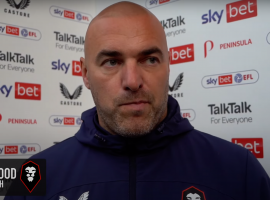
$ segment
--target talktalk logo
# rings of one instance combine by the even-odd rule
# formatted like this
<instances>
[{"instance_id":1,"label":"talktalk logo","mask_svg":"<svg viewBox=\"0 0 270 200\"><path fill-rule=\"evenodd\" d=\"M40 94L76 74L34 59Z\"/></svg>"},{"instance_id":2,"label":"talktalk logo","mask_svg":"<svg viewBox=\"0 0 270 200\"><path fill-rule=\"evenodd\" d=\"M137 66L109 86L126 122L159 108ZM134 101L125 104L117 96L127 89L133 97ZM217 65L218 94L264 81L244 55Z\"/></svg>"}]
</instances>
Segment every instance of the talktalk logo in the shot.
<instances>
[{"instance_id":1,"label":"talktalk logo","mask_svg":"<svg viewBox=\"0 0 270 200\"><path fill-rule=\"evenodd\" d=\"M24 83L19 82L15 82L15 99L35 100L41 100L41 86L40 84Z\"/></svg>"},{"instance_id":2,"label":"talktalk logo","mask_svg":"<svg viewBox=\"0 0 270 200\"><path fill-rule=\"evenodd\" d=\"M208 75L208 76L203 77L202 82L202 86L205 88L210 88L228 86L233 86L247 84L252 84L256 83L259 79L259 75L258 71L254 70L246 70L248 71L243 71L233 72L225 74Z\"/></svg>"},{"instance_id":3,"label":"talktalk logo","mask_svg":"<svg viewBox=\"0 0 270 200\"><path fill-rule=\"evenodd\" d=\"M237 144L247 149L253 153L253 155L257 158L262 158L264 157L263 144L263 138L232 138L232 143Z\"/></svg>"},{"instance_id":4,"label":"talktalk logo","mask_svg":"<svg viewBox=\"0 0 270 200\"><path fill-rule=\"evenodd\" d=\"M7 154L18 154L18 146L5 146L5 148L4 153Z\"/></svg>"},{"instance_id":5,"label":"talktalk logo","mask_svg":"<svg viewBox=\"0 0 270 200\"><path fill-rule=\"evenodd\" d=\"M30 28L13 25L2 23L0 21L0 34L8 36L16 37L26 39L35 40L37 41L41 39L41 32L38 30Z\"/></svg>"},{"instance_id":6,"label":"talktalk logo","mask_svg":"<svg viewBox=\"0 0 270 200\"><path fill-rule=\"evenodd\" d=\"M233 22L250 18L258 16L257 15L257 0L243 0L231 3L230 3L226 5L226 11L227 23ZM202 20L203 20L202 24L206 24L208 23L215 22L218 24L220 23L224 10L218 11L213 11L210 9L207 14L202 15Z\"/></svg>"},{"instance_id":7,"label":"talktalk logo","mask_svg":"<svg viewBox=\"0 0 270 200\"><path fill-rule=\"evenodd\" d=\"M55 70L64 72L66 75L69 70L71 64L69 62L68 64L64 62L60 62L62 61L59 59L56 61L54 61L51 63L53 67L52 66L52 70ZM72 61L72 75L75 76L82 76L81 68L80 65L80 61Z\"/></svg>"},{"instance_id":8,"label":"talktalk logo","mask_svg":"<svg viewBox=\"0 0 270 200\"><path fill-rule=\"evenodd\" d=\"M90 14L84 13L81 12L68 9L56 6L51 6L50 9L50 13L52 16L64 19L66 19L78 22L85 23L90 24L88 23L92 20L92 16Z\"/></svg>"},{"instance_id":9,"label":"talktalk logo","mask_svg":"<svg viewBox=\"0 0 270 200\"><path fill-rule=\"evenodd\" d=\"M194 44L189 44L187 45L186 45L170 48L170 55L171 57L170 64L178 64L187 62L191 62L194 61Z\"/></svg>"},{"instance_id":10,"label":"talktalk logo","mask_svg":"<svg viewBox=\"0 0 270 200\"><path fill-rule=\"evenodd\" d=\"M180 1L178 0L146 0L146 7L150 9L151 8L155 7L169 3L177 1Z\"/></svg>"}]
</instances>

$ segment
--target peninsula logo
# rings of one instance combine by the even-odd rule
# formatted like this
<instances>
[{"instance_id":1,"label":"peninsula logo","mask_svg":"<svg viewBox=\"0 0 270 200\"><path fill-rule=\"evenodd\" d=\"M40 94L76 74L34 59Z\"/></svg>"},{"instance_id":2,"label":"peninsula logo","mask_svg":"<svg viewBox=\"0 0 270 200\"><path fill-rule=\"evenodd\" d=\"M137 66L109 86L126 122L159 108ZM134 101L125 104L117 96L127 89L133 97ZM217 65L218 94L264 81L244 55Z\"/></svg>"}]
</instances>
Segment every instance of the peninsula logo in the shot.
<instances>
[{"instance_id":1,"label":"peninsula logo","mask_svg":"<svg viewBox=\"0 0 270 200\"><path fill-rule=\"evenodd\" d=\"M257 0L242 0L240 1L239 1L227 4L226 7L227 23L229 23L254 17L257 17ZM215 22L218 24L219 24L222 18L222 16L224 12L224 10L218 11L213 11L210 9L207 14L202 15L202 20L203 20L202 24L205 24Z\"/></svg>"},{"instance_id":2,"label":"peninsula logo","mask_svg":"<svg viewBox=\"0 0 270 200\"><path fill-rule=\"evenodd\" d=\"M252 40L250 39L246 39L244 40L240 40L232 42L227 43L223 43L219 45L220 49L220 50L225 49L227 49L237 47L246 46L252 44ZM214 42L210 40L209 40L204 43L204 57L206 58L208 54L208 52L212 50L214 47Z\"/></svg>"},{"instance_id":3,"label":"peninsula logo","mask_svg":"<svg viewBox=\"0 0 270 200\"><path fill-rule=\"evenodd\" d=\"M160 22L162 25L165 31L165 29L170 29L176 27L182 26L185 25L185 18L182 17L182 16L178 16L175 18L169 18L165 20L161 20ZM186 29L184 28L185 29L181 29L173 31L172 31L165 33L167 38L168 37L169 37L173 35L174 36L182 34L185 34L186 33Z\"/></svg>"},{"instance_id":4,"label":"peninsula logo","mask_svg":"<svg viewBox=\"0 0 270 200\"><path fill-rule=\"evenodd\" d=\"M206 200L204 192L198 189L193 186L186 189L187 190L182 191L182 200Z\"/></svg>"},{"instance_id":5,"label":"peninsula logo","mask_svg":"<svg viewBox=\"0 0 270 200\"><path fill-rule=\"evenodd\" d=\"M189 45L185 45L176 47L169 48L171 57L170 64L179 64L187 62L191 62L194 61L194 44L187 44Z\"/></svg>"},{"instance_id":6,"label":"peninsula logo","mask_svg":"<svg viewBox=\"0 0 270 200\"><path fill-rule=\"evenodd\" d=\"M52 70L63 71L66 75L69 70L71 64L69 62L68 64L64 62L60 62L62 61L59 59L57 61L53 61L52 64ZM72 75L75 76L82 76L81 68L80 65L80 61L74 61L73 59L72 64Z\"/></svg>"},{"instance_id":7,"label":"peninsula logo","mask_svg":"<svg viewBox=\"0 0 270 200\"><path fill-rule=\"evenodd\" d=\"M240 115L238 114L244 115L252 113L251 104L246 103L248 102L235 103L237 102L233 102L229 103L220 103L219 105L213 104L209 104L208 106L210 109L210 114L213 115L236 115L234 114ZM252 123L252 117L247 117L229 118L225 117L219 118L212 117L211 120L211 124L220 124L220 123L224 124L235 123L238 125L239 124L248 123Z\"/></svg>"},{"instance_id":8,"label":"peninsula logo","mask_svg":"<svg viewBox=\"0 0 270 200\"><path fill-rule=\"evenodd\" d=\"M173 86L170 86L169 84L169 94L174 97L176 98L177 97L183 97L183 93L172 93L176 91L177 91L182 84L184 76L184 73L180 73L177 77L175 81L174 82Z\"/></svg>"},{"instance_id":9,"label":"peninsula logo","mask_svg":"<svg viewBox=\"0 0 270 200\"><path fill-rule=\"evenodd\" d=\"M18 156L33 155L41 151L41 148L39 144L33 143L23 144L24 143L20 144L0 144L0 156L7 156L14 155Z\"/></svg>"},{"instance_id":10,"label":"peninsula logo","mask_svg":"<svg viewBox=\"0 0 270 200\"><path fill-rule=\"evenodd\" d=\"M64 84L60 83L60 90L62 94L66 99L73 100L78 99L82 92L83 86L81 85L77 87L72 95L69 92L67 88ZM61 101L60 104L63 105L68 105L81 106L82 104L82 102L65 101Z\"/></svg>"},{"instance_id":11,"label":"peninsula logo","mask_svg":"<svg viewBox=\"0 0 270 200\"><path fill-rule=\"evenodd\" d=\"M50 115L49 122L51 126L60 127L60 126L65 127L77 127L81 125L82 121L80 117L78 116L73 116L57 115L52 115L51 117Z\"/></svg>"},{"instance_id":12,"label":"peninsula logo","mask_svg":"<svg viewBox=\"0 0 270 200\"><path fill-rule=\"evenodd\" d=\"M259 79L259 73L255 70L246 70L248 71L229 72L231 73L223 74L209 75L202 78L202 86L207 89L210 88L223 87L230 86L234 86L248 84L252 84L256 83Z\"/></svg>"},{"instance_id":13,"label":"peninsula logo","mask_svg":"<svg viewBox=\"0 0 270 200\"><path fill-rule=\"evenodd\" d=\"M17 9L15 10L4 8L4 12L8 14L19 15L17 16L28 17L29 19L30 15L29 13L22 12L17 10L22 10L28 7L30 3L30 0L22 0L18 2L20 3L16 3L19 1L13 0L6 0L7 4L11 7Z\"/></svg>"},{"instance_id":14,"label":"peninsula logo","mask_svg":"<svg viewBox=\"0 0 270 200\"><path fill-rule=\"evenodd\" d=\"M232 138L232 143L237 144L247 149L257 158L262 158L264 157L263 144L263 138Z\"/></svg>"},{"instance_id":15,"label":"peninsula logo","mask_svg":"<svg viewBox=\"0 0 270 200\"><path fill-rule=\"evenodd\" d=\"M158 6L165 5L165 4L177 1L180 1L178 0L146 0L146 8L150 9Z\"/></svg>"},{"instance_id":16,"label":"peninsula logo","mask_svg":"<svg viewBox=\"0 0 270 200\"><path fill-rule=\"evenodd\" d=\"M23 27L15 25L7 24L0 22L0 35L10 36L19 38L23 39L27 39L37 41L41 39L41 33L39 30L25 27Z\"/></svg>"},{"instance_id":17,"label":"peninsula logo","mask_svg":"<svg viewBox=\"0 0 270 200\"><path fill-rule=\"evenodd\" d=\"M0 123L2 120L2 115L0 113Z\"/></svg>"},{"instance_id":18,"label":"peninsula logo","mask_svg":"<svg viewBox=\"0 0 270 200\"><path fill-rule=\"evenodd\" d=\"M9 118L8 121L9 124L31 124L29 125L37 124L37 120L35 119L21 119L13 118Z\"/></svg>"},{"instance_id":19,"label":"peninsula logo","mask_svg":"<svg viewBox=\"0 0 270 200\"><path fill-rule=\"evenodd\" d=\"M21 64L34 65L34 59L31 55L27 54L16 53L10 52L4 52L0 51L0 61L10 62L17 63ZM35 71L35 69L30 67L26 67L18 66L8 63L8 64L5 63L1 64L0 62L0 70L6 70L17 71L23 73L28 73L26 72L34 73Z\"/></svg>"},{"instance_id":20,"label":"peninsula logo","mask_svg":"<svg viewBox=\"0 0 270 200\"><path fill-rule=\"evenodd\" d=\"M57 6L51 6L50 9L50 14L54 17L56 17L73 21L83 23L89 24L92 19L92 16L90 14L84 13L81 12L68 9L59 7Z\"/></svg>"}]
</instances>

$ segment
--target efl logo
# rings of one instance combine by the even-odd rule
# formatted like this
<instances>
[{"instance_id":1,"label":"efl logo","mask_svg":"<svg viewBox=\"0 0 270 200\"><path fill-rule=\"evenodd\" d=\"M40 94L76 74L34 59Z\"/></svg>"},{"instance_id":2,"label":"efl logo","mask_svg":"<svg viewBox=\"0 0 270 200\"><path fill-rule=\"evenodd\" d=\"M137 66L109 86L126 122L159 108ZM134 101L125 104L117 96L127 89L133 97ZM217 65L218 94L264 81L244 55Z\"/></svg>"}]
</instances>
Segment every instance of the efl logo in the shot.
<instances>
[{"instance_id":1,"label":"efl logo","mask_svg":"<svg viewBox=\"0 0 270 200\"><path fill-rule=\"evenodd\" d=\"M223 76L219 76L218 81L219 81L219 85L233 84L232 83L232 75L227 75Z\"/></svg>"},{"instance_id":2,"label":"efl logo","mask_svg":"<svg viewBox=\"0 0 270 200\"><path fill-rule=\"evenodd\" d=\"M7 154L18 154L18 146L5 146L5 150L4 153Z\"/></svg>"},{"instance_id":3,"label":"efl logo","mask_svg":"<svg viewBox=\"0 0 270 200\"><path fill-rule=\"evenodd\" d=\"M19 36L19 28L10 26L6 26L6 33L9 34Z\"/></svg>"},{"instance_id":4,"label":"efl logo","mask_svg":"<svg viewBox=\"0 0 270 200\"><path fill-rule=\"evenodd\" d=\"M187 62L191 62L194 61L194 44L189 44L187 45L186 45L170 48L170 53L171 57L170 64L178 64Z\"/></svg>"},{"instance_id":5,"label":"efl logo","mask_svg":"<svg viewBox=\"0 0 270 200\"><path fill-rule=\"evenodd\" d=\"M41 39L41 32L38 30L30 28L13 25L2 23L0 21L0 34L8 36L16 37L20 38L33 40L37 41Z\"/></svg>"},{"instance_id":6,"label":"efl logo","mask_svg":"<svg viewBox=\"0 0 270 200\"><path fill-rule=\"evenodd\" d=\"M8 156L12 154L16 154L16 156L31 155L33 155L41 151L41 148L39 144L31 143L33 144L0 144L0 156Z\"/></svg>"},{"instance_id":7,"label":"efl logo","mask_svg":"<svg viewBox=\"0 0 270 200\"><path fill-rule=\"evenodd\" d=\"M77 127L81 125L81 121L82 122L80 117L78 116L68 116L56 115L52 115L51 117L50 115L49 122L51 126L61 126L65 127L63 126L70 127Z\"/></svg>"},{"instance_id":8,"label":"efl logo","mask_svg":"<svg viewBox=\"0 0 270 200\"><path fill-rule=\"evenodd\" d=\"M178 0L146 0L146 6L148 9L162 5L166 5L165 4L177 1L180 1Z\"/></svg>"},{"instance_id":9,"label":"efl logo","mask_svg":"<svg viewBox=\"0 0 270 200\"><path fill-rule=\"evenodd\" d=\"M80 65L80 61L72 61L72 75L77 76L82 76L81 66Z\"/></svg>"},{"instance_id":10,"label":"efl logo","mask_svg":"<svg viewBox=\"0 0 270 200\"><path fill-rule=\"evenodd\" d=\"M192 109L181 109L181 115L183 118L187 118L189 121L193 121L196 117L196 114L194 110Z\"/></svg>"},{"instance_id":11,"label":"efl logo","mask_svg":"<svg viewBox=\"0 0 270 200\"><path fill-rule=\"evenodd\" d=\"M85 23L90 24L88 23L92 20L92 16L89 14L64 8L55 6L51 6L50 9L50 14L54 17L63 18L61 19L66 19L78 22Z\"/></svg>"},{"instance_id":12,"label":"efl logo","mask_svg":"<svg viewBox=\"0 0 270 200\"><path fill-rule=\"evenodd\" d=\"M263 146L263 139L261 138L232 138L232 143L238 144L239 145L249 150L253 153L256 158L262 158L264 157Z\"/></svg>"},{"instance_id":13,"label":"efl logo","mask_svg":"<svg viewBox=\"0 0 270 200\"><path fill-rule=\"evenodd\" d=\"M36 84L26 83L15 82L15 99L19 99L34 100L41 100L41 86L40 84Z\"/></svg>"},{"instance_id":14,"label":"efl logo","mask_svg":"<svg viewBox=\"0 0 270 200\"><path fill-rule=\"evenodd\" d=\"M233 72L229 73L223 75L223 74L210 75L203 77L202 82L202 86L205 88L213 88L218 87L231 86L247 84L252 84L256 83L259 79L259 73L255 70L248 70L246 71Z\"/></svg>"},{"instance_id":15,"label":"efl logo","mask_svg":"<svg viewBox=\"0 0 270 200\"><path fill-rule=\"evenodd\" d=\"M257 15L257 0L244 0L240 1L232 3L226 5L227 15L227 23L228 23L241 20L250 18L258 16Z\"/></svg>"}]
</instances>

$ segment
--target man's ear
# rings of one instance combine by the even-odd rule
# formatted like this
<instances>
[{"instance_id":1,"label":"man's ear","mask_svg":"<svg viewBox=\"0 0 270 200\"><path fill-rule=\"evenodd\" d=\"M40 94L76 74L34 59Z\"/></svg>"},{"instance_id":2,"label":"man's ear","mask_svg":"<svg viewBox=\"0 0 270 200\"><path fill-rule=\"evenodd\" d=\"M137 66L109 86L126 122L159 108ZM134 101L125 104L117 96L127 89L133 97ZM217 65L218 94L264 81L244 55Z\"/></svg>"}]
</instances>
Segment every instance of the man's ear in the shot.
<instances>
[{"instance_id":1,"label":"man's ear","mask_svg":"<svg viewBox=\"0 0 270 200\"><path fill-rule=\"evenodd\" d=\"M88 78L88 74L89 72L87 68L85 62L85 60L82 56L80 59L80 63L82 74L83 81L86 87L90 90L90 86Z\"/></svg>"}]
</instances>

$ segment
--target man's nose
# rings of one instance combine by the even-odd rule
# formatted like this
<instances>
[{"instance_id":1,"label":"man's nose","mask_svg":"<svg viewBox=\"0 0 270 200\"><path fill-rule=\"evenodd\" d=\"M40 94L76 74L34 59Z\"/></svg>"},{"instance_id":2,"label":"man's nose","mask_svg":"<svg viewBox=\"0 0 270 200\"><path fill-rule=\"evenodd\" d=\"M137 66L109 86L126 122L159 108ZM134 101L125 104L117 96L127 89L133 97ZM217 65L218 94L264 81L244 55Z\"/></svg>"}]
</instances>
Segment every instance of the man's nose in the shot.
<instances>
[{"instance_id":1,"label":"man's nose","mask_svg":"<svg viewBox=\"0 0 270 200\"><path fill-rule=\"evenodd\" d=\"M143 85L142 70L141 68L135 60L129 60L131 61L127 61L122 69L122 85L124 90L129 90L134 92L139 90Z\"/></svg>"}]
</instances>

